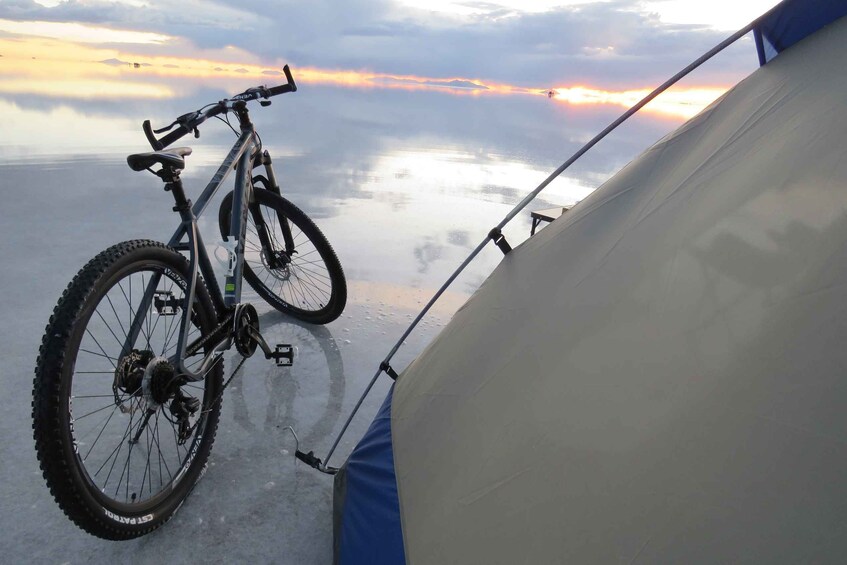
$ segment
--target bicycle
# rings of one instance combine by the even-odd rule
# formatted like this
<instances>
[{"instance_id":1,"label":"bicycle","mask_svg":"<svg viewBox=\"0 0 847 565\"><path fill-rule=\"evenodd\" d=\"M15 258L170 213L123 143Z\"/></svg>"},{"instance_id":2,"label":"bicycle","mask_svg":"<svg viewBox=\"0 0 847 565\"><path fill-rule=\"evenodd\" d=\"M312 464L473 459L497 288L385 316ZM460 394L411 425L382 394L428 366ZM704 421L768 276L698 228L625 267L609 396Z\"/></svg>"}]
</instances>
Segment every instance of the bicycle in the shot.
<instances>
[{"instance_id":1,"label":"bicycle","mask_svg":"<svg viewBox=\"0 0 847 565\"><path fill-rule=\"evenodd\" d=\"M326 323L338 317L346 302L346 284L341 266L329 243L314 223L280 193L270 158L248 115L247 103L258 99L263 107L269 105L271 97L298 89L286 64L286 84L269 88L262 85L183 115L165 128L153 131L148 119L142 130L155 151L127 156L128 165L134 170L154 172L173 196L181 222L167 245L151 240L124 241L101 252L79 271L58 301L45 331L35 370L32 411L36 449L42 472L57 503L72 521L89 533L107 539L131 539L155 530L173 516L204 472L218 425L222 394L237 370L223 382L223 353L233 347L243 356L241 364L260 347L266 357L284 366L293 363L293 346L278 343L273 350L263 339L255 306L241 302L242 279L273 307L309 323ZM229 124L228 114L238 117L239 137L195 204L187 199L179 176L190 148L164 149L190 132L199 137L199 126L213 116ZM220 288L196 222L234 167L235 187L223 200L218 217L225 259L224 291ZM253 172L264 166L264 176Z\"/></svg>"}]
</instances>

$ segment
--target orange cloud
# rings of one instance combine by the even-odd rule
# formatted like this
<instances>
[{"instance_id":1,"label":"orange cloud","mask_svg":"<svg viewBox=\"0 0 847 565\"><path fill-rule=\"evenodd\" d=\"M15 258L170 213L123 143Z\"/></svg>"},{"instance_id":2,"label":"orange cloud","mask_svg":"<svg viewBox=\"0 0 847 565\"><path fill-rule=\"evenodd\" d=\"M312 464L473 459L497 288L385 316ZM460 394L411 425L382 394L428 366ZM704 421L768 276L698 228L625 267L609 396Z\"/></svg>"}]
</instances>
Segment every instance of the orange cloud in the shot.
<instances>
[{"instance_id":1,"label":"orange cloud","mask_svg":"<svg viewBox=\"0 0 847 565\"><path fill-rule=\"evenodd\" d=\"M0 69L3 77L0 81L0 93L29 93L41 95L81 98L105 98L117 96L140 98L162 98L180 95L210 83L234 92L256 82L272 85L285 82L281 67L199 58L178 57L167 55L142 55L117 49L109 49L54 39L26 38L22 39L0 39ZM548 96L553 102L579 106L614 106L628 108L649 93L648 89L610 91L584 86L564 86L551 88L534 88L463 77L430 77L381 73L361 70L325 69L306 67L294 69L295 79L302 84L319 84L348 88L422 90L469 96ZM727 90L725 86L673 89L646 106L645 111L677 119L691 117Z\"/></svg>"}]
</instances>

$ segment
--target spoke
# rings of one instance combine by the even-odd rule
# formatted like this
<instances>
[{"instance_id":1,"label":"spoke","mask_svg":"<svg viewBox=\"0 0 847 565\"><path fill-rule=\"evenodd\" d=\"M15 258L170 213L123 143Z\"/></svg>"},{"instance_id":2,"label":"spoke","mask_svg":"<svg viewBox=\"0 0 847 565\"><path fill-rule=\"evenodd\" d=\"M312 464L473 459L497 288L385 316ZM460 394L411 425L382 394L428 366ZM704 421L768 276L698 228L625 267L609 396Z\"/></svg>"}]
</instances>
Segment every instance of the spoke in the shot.
<instances>
[{"instance_id":1,"label":"spoke","mask_svg":"<svg viewBox=\"0 0 847 565\"><path fill-rule=\"evenodd\" d=\"M109 481L125 441L130 436L133 419L133 413L131 410L129 420L124 434L117 447L101 466L95 474L95 477L109 461L111 458L112 462L105 481L101 488L104 492Z\"/></svg>"},{"instance_id":2,"label":"spoke","mask_svg":"<svg viewBox=\"0 0 847 565\"><path fill-rule=\"evenodd\" d=\"M319 303L327 302L331 296L332 293L316 287L306 278L297 276L295 278L299 286L304 289L309 296L311 298Z\"/></svg>"},{"instance_id":3,"label":"spoke","mask_svg":"<svg viewBox=\"0 0 847 565\"><path fill-rule=\"evenodd\" d=\"M123 334L125 339L129 336L126 330L120 320L120 318L107 292L105 296L115 317L118 322Z\"/></svg>"},{"instance_id":4,"label":"spoke","mask_svg":"<svg viewBox=\"0 0 847 565\"><path fill-rule=\"evenodd\" d=\"M163 463L171 481L174 480L166 461L163 457L160 441L159 430L159 414L157 411L156 417L156 421L154 429L154 437L157 449L159 468L160 486L163 487L163 478L162 467Z\"/></svg>"},{"instance_id":5,"label":"spoke","mask_svg":"<svg viewBox=\"0 0 847 565\"><path fill-rule=\"evenodd\" d=\"M120 347L122 348L124 344L118 337L108 324L100 313L98 308L95 312L115 339Z\"/></svg>"},{"instance_id":6,"label":"spoke","mask_svg":"<svg viewBox=\"0 0 847 565\"><path fill-rule=\"evenodd\" d=\"M163 356L173 334L171 332L176 320L181 320L182 316L175 315L166 323L165 332L165 341L163 345L161 355ZM167 292L172 292L175 281L171 280L171 285Z\"/></svg>"},{"instance_id":7,"label":"spoke","mask_svg":"<svg viewBox=\"0 0 847 565\"><path fill-rule=\"evenodd\" d=\"M150 465L151 443L150 430L149 425L145 427L145 436L147 443L147 454L144 471L141 481L141 488L139 494L139 502L143 492L145 478L148 482L148 489L152 497L152 473L150 473Z\"/></svg>"},{"instance_id":8,"label":"spoke","mask_svg":"<svg viewBox=\"0 0 847 565\"><path fill-rule=\"evenodd\" d=\"M176 426L171 426L173 433L177 462L179 463L179 467L177 469L177 473L181 467L181 459L179 447L180 447L177 435L177 431Z\"/></svg>"},{"instance_id":9,"label":"spoke","mask_svg":"<svg viewBox=\"0 0 847 565\"><path fill-rule=\"evenodd\" d=\"M321 256L316 260L304 260L305 255L297 254L292 261L293 263L315 265L327 271L328 271L328 266L327 268L326 263Z\"/></svg>"},{"instance_id":10,"label":"spoke","mask_svg":"<svg viewBox=\"0 0 847 565\"><path fill-rule=\"evenodd\" d=\"M105 349L101 346L99 342L93 335L86 326L86 332L94 341L100 350L102 354L102 356L112 361L112 365L116 370L116 363L117 359L110 356L106 353ZM88 351L82 348L80 348L81 351L85 351L97 355L96 353Z\"/></svg>"},{"instance_id":11,"label":"spoke","mask_svg":"<svg viewBox=\"0 0 847 565\"><path fill-rule=\"evenodd\" d=\"M311 249L313 250L303 253L299 251L295 254L295 258L299 259L303 259L303 258L313 254L317 253L320 255L318 250L315 248Z\"/></svg>"},{"instance_id":12,"label":"spoke","mask_svg":"<svg viewBox=\"0 0 847 565\"><path fill-rule=\"evenodd\" d=\"M313 280L320 283L331 287L331 282L327 283L326 281L331 281L331 277L312 270L303 266L299 264L296 264L297 270L301 272L307 273L310 275L318 278ZM324 278L326 280L320 280Z\"/></svg>"},{"instance_id":13,"label":"spoke","mask_svg":"<svg viewBox=\"0 0 847 565\"><path fill-rule=\"evenodd\" d=\"M323 306L323 302L327 302L326 301L325 297L318 296L316 293L318 289L315 289L314 286L307 284L308 281L297 275L297 280L300 285L309 295L315 302L319 310Z\"/></svg>"},{"instance_id":14,"label":"spoke","mask_svg":"<svg viewBox=\"0 0 847 565\"><path fill-rule=\"evenodd\" d=\"M133 317L132 296L132 277L131 275L127 278L129 285L129 296L128 303L130 323L131 328L134 321Z\"/></svg>"},{"instance_id":15,"label":"spoke","mask_svg":"<svg viewBox=\"0 0 847 565\"><path fill-rule=\"evenodd\" d=\"M193 340L192 336L196 335L198 331L193 325L186 337L186 342L189 346ZM163 354L163 356L166 356L174 349L180 344L178 340L177 342L170 346Z\"/></svg>"},{"instance_id":16,"label":"spoke","mask_svg":"<svg viewBox=\"0 0 847 565\"><path fill-rule=\"evenodd\" d=\"M126 463L125 463L114 495L117 496L120 489L121 481L126 473L125 501L129 501L129 493L131 465L131 458L134 447L134 443L129 442L127 458ZM143 416L138 419L138 430L133 430L130 437L134 437L146 420ZM133 415L131 412L131 420Z\"/></svg>"},{"instance_id":17,"label":"spoke","mask_svg":"<svg viewBox=\"0 0 847 565\"><path fill-rule=\"evenodd\" d=\"M112 362L113 367L115 367L115 363L116 359L109 356L82 348L78 350L89 354L108 359Z\"/></svg>"},{"instance_id":18,"label":"spoke","mask_svg":"<svg viewBox=\"0 0 847 565\"><path fill-rule=\"evenodd\" d=\"M123 403L116 405L112 402L111 402L103 407L102 407L87 413L85 415L77 417L74 418L74 422L82 419L86 417L102 411L109 408L110 407L114 406L116 407Z\"/></svg>"},{"instance_id":19,"label":"spoke","mask_svg":"<svg viewBox=\"0 0 847 565\"><path fill-rule=\"evenodd\" d=\"M163 316L162 315L158 315L152 328L150 331L151 338L157 327L159 322ZM172 291L173 281L171 281L171 288L166 291L166 292L170 293ZM154 350L152 349L154 348L150 347L150 351Z\"/></svg>"},{"instance_id":20,"label":"spoke","mask_svg":"<svg viewBox=\"0 0 847 565\"><path fill-rule=\"evenodd\" d=\"M317 302L319 306L321 305L320 301L320 297L316 296L312 289L309 285L305 285L304 281L301 277L297 276L296 279L300 287L304 292L304 298L306 293L308 293L312 299L313 299Z\"/></svg>"},{"instance_id":21,"label":"spoke","mask_svg":"<svg viewBox=\"0 0 847 565\"><path fill-rule=\"evenodd\" d=\"M288 285L289 290L292 294L292 298L295 299L293 302L300 301L300 306L303 306L305 304L306 300L305 294L303 292L302 285L294 284L298 282L297 281L296 276L293 280L289 278ZM298 299L295 290L300 290L300 298Z\"/></svg>"},{"instance_id":22,"label":"spoke","mask_svg":"<svg viewBox=\"0 0 847 565\"><path fill-rule=\"evenodd\" d=\"M182 315L178 316L174 315L168 323L165 330L165 342L163 346L161 355L165 356L164 355L167 349L171 339L175 332L174 327L178 328L180 324L182 319Z\"/></svg>"},{"instance_id":23,"label":"spoke","mask_svg":"<svg viewBox=\"0 0 847 565\"><path fill-rule=\"evenodd\" d=\"M119 405L115 405L115 407L109 415L100 431L83 459L83 462L87 460L88 456L89 456L105 430L118 408Z\"/></svg>"},{"instance_id":24,"label":"spoke","mask_svg":"<svg viewBox=\"0 0 847 565\"><path fill-rule=\"evenodd\" d=\"M175 323L171 325L173 326L171 333L166 340L166 345L170 343L171 338L177 333L177 331L184 321L182 319L185 314L184 312L183 316L178 316L178 323L175 316ZM164 349L162 355L166 355L172 348L178 346L178 341L172 346L168 347Z\"/></svg>"},{"instance_id":25,"label":"spoke","mask_svg":"<svg viewBox=\"0 0 847 565\"><path fill-rule=\"evenodd\" d=\"M151 350L150 318L149 313L150 307L144 309L143 313L144 317L141 324L142 332L143 333L143 329L146 325L147 332L145 333L146 347L147 352ZM141 307L144 306L144 297L147 296L148 288L147 282L145 281L143 272L140 273L142 281L142 288L144 289L144 293L141 304L139 304L139 311L135 314L137 315L141 313Z\"/></svg>"}]
</instances>

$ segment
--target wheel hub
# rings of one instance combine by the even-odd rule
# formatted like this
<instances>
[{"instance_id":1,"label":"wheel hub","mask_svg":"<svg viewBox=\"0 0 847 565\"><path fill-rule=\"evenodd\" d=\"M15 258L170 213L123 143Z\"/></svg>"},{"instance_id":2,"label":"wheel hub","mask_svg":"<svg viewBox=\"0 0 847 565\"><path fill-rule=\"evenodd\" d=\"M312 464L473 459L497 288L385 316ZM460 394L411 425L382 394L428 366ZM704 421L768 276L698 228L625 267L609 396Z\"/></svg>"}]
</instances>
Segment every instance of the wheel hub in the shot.
<instances>
[{"instance_id":1,"label":"wheel hub","mask_svg":"<svg viewBox=\"0 0 847 565\"><path fill-rule=\"evenodd\" d=\"M262 264L269 273L276 279L282 281L288 281L291 275L291 270L290 268L291 260L287 253L280 251L267 251L263 249L260 254ZM271 257L267 256L270 252Z\"/></svg>"},{"instance_id":2,"label":"wheel hub","mask_svg":"<svg viewBox=\"0 0 847 565\"><path fill-rule=\"evenodd\" d=\"M117 399L118 394L122 392L131 395L136 395L140 394L146 369L150 362L154 357L153 352L148 350L141 351L133 349L128 355L121 358L117 364L113 388Z\"/></svg>"}]
</instances>

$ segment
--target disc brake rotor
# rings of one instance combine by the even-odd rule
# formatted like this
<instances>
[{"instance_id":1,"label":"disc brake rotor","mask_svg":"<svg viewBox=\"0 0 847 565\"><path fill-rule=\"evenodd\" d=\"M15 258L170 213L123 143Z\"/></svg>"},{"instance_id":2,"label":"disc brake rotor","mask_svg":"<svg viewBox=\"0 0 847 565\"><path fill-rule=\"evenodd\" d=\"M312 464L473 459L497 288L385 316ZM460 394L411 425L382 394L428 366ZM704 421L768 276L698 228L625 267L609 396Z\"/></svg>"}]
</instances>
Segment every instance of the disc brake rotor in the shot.
<instances>
[{"instance_id":1,"label":"disc brake rotor","mask_svg":"<svg viewBox=\"0 0 847 565\"><path fill-rule=\"evenodd\" d=\"M266 254L267 252L263 249L260 254L262 264L272 277L280 281L288 281L291 275L291 265L289 260L281 267L271 268Z\"/></svg>"}]
</instances>

